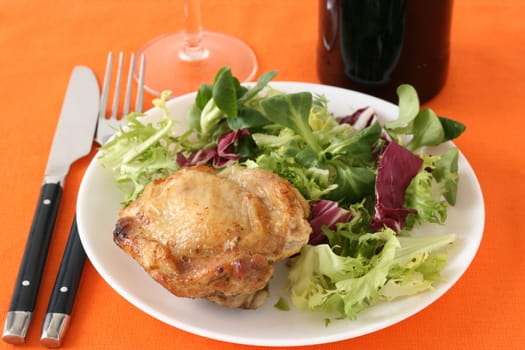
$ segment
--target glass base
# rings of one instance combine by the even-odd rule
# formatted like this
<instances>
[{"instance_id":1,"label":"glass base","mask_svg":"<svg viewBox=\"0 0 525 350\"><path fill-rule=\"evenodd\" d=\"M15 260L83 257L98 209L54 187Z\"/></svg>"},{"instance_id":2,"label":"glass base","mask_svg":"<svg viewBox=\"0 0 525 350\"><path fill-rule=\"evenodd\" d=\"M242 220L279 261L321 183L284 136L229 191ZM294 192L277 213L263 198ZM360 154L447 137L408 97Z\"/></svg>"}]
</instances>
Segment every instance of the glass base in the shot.
<instances>
[{"instance_id":1,"label":"glass base","mask_svg":"<svg viewBox=\"0 0 525 350\"><path fill-rule=\"evenodd\" d=\"M242 41L234 37L220 33L202 31L202 44L207 51L203 58L192 60L180 55L184 46L184 33L182 32L164 35L154 39L146 44L138 53L145 53L145 90L158 97L163 90L170 90L173 96L177 96L198 90L202 83L212 83L217 71L224 66L230 67L233 75L243 82L251 81L255 76L257 69L257 62L256 57L252 49ZM135 64L135 76L138 76L139 64Z\"/></svg>"}]
</instances>

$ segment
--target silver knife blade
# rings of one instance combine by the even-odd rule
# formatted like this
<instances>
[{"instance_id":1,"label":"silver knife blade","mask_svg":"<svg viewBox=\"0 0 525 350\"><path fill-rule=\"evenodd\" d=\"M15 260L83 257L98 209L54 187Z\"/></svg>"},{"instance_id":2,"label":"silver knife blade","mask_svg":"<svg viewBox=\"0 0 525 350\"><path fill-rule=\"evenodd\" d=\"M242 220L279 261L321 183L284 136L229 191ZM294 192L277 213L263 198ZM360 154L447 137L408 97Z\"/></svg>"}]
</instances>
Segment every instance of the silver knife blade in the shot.
<instances>
[{"instance_id":1,"label":"silver knife blade","mask_svg":"<svg viewBox=\"0 0 525 350\"><path fill-rule=\"evenodd\" d=\"M93 115L98 115L99 99L99 88L97 80L90 68L81 66L76 66L73 71L69 83L48 160L47 166L45 172L45 182L62 183L69 170L72 163L90 152L96 124L93 120Z\"/></svg>"},{"instance_id":2,"label":"silver knife blade","mask_svg":"<svg viewBox=\"0 0 525 350\"><path fill-rule=\"evenodd\" d=\"M88 67L74 67L68 86L57 128L49 157L44 179L36 209L15 284L13 293L4 326L2 338L6 343L19 344L24 342L36 303L41 280L54 228L62 194L64 180L72 163L90 152L98 116L100 94L97 80L94 74Z\"/></svg>"}]
</instances>

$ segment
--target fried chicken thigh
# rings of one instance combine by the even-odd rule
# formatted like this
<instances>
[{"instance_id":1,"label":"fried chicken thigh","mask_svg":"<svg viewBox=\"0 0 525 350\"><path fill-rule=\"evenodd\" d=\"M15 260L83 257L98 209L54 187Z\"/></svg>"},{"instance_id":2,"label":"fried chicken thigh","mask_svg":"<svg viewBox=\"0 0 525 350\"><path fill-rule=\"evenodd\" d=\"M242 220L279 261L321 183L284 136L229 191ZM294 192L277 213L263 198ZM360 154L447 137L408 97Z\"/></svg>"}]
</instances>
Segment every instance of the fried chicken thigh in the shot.
<instances>
[{"instance_id":1,"label":"fried chicken thigh","mask_svg":"<svg viewBox=\"0 0 525 350\"><path fill-rule=\"evenodd\" d=\"M307 202L289 182L268 171L234 166L217 173L212 168L202 167L183 168L166 179L157 180L148 185L140 197L120 212L114 233L114 242L138 262L152 278L178 297L205 298L222 305L252 309L260 306L268 295L267 287L274 271L274 263L295 254L307 243L311 228L307 220L309 209Z\"/></svg>"}]
</instances>

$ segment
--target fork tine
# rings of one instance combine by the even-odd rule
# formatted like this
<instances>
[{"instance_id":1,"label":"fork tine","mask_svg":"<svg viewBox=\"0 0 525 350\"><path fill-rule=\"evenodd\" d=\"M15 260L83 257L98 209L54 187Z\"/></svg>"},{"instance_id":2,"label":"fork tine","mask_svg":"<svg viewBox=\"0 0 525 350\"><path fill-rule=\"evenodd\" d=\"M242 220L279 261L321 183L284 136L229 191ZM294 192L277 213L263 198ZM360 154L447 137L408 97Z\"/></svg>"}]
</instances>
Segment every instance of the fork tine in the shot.
<instances>
[{"instance_id":1,"label":"fork tine","mask_svg":"<svg viewBox=\"0 0 525 350\"><path fill-rule=\"evenodd\" d=\"M106 116L109 91L110 80L112 67L112 52L109 52L107 59L106 65L103 85L102 89L100 105L99 110L99 118L103 119Z\"/></svg>"},{"instance_id":2,"label":"fork tine","mask_svg":"<svg viewBox=\"0 0 525 350\"><path fill-rule=\"evenodd\" d=\"M144 86L145 64L145 55L141 53L140 62L138 84L137 94L136 98L135 109L136 112L142 112L143 104Z\"/></svg>"},{"instance_id":3,"label":"fork tine","mask_svg":"<svg viewBox=\"0 0 525 350\"><path fill-rule=\"evenodd\" d=\"M123 60L124 56L123 52L120 52L119 55L117 70L117 74L115 86L115 92L113 98L113 103L111 117L112 119L116 119L117 117L118 112L119 108L119 100L120 90L122 78Z\"/></svg>"},{"instance_id":4,"label":"fork tine","mask_svg":"<svg viewBox=\"0 0 525 350\"><path fill-rule=\"evenodd\" d=\"M126 116L129 112L131 97L133 72L133 68L135 63L135 55L133 52L130 57L130 61L129 66L127 80L125 98L124 100L122 116Z\"/></svg>"},{"instance_id":5,"label":"fork tine","mask_svg":"<svg viewBox=\"0 0 525 350\"><path fill-rule=\"evenodd\" d=\"M130 111L130 107L133 94L134 73L137 59L135 54L130 54L129 71L126 73L127 77L123 76L125 56L123 52L119 52L116 74L112 75L113 55L110 51L107 60L104 81L102 90L99 114L99 118L95 137L95 141L101 145L105 144L107 140L119 127L125 123L126 117ZM136 99L134 112L142 112L143 106L145 59L143 54L140 58L139 74L137 78ZM119 103L121 93L125 93L124 100L121 107ZM110 97L109 89L112 91L113 99L111 107L108 101ZM112 77L116 77L112 88ZM126 91L120 91L123 84ZM122 81L127 78L127 83Z\"/></svg>"}]
</instances>

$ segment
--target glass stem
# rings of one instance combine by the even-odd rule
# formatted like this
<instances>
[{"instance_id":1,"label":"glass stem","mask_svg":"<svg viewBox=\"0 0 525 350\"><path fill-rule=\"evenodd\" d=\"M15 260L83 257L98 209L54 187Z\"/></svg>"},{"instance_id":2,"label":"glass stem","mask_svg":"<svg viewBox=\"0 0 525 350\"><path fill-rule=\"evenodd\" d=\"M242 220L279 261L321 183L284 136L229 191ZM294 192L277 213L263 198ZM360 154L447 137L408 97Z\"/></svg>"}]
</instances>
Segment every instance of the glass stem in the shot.
<instances>
[{"instance_id":1,"label":"glass stem","mask_svg":"<svg viewBox=\"0 0 525 350\"><path fill-rule=\"evenodd\" d=\"M189 61L194 61L203 60L207 58L209 54L208 50L203 45L202 36L201 11L200 0L185 0L184 9L185 22L184 31L184 48L180 51L179 56L182 60Z\"/></svg>"}]
</instances>

